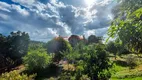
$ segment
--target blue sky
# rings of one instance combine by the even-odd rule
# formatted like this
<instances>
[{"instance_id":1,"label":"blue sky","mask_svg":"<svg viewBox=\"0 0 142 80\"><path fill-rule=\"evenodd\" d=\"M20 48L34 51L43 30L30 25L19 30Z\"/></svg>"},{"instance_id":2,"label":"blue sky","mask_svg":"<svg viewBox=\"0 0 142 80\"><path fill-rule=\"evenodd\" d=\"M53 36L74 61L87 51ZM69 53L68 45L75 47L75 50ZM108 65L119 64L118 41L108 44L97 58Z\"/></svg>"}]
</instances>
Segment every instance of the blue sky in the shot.
<instances>
[{"instance_id":1,"label":"blue sky","mask_svg":"<svg viewBox=\"0 0 142 80\"><path fill-rule=\"evenodd\" d=\"M32 40L43 41L47 41L59 35L67 37L73 34L80 35L84 35L87 37L90 35L105 36L109 26L110 21L113 19L112 11L113 7L117 4L112 0L0 0L0 33L7 35L12 31L18 31L16 30L24 31L28 32Z\"/></svg>"}]
</instances>

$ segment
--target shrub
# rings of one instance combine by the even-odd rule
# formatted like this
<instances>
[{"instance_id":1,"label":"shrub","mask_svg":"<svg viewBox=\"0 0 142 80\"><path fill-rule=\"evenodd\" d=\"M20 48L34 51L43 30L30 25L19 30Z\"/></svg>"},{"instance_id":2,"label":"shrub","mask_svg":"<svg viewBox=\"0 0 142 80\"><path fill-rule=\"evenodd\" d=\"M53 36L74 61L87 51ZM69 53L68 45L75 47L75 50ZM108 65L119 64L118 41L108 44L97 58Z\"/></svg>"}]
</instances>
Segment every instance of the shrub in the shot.
<instances>
[{"instance_id":1,"label":"shrub","mask_svg":"<svg viewBox=\"0 0 142 80\"><path fill-rule=\"evenodd\" d=\"M33 75L28 76L27 74L19 74L19 72L15 70L13 71L12 71L8 73L7 72L2 74L0 77L0 80L33 80L36 75L35 74Z\"/></svg>"},{"instance_id":2,"label":"shrub","mask_svg":"<svg viewBox=\"0 0 142 80\"><path fill-rule=\"evenodd\" d=\"M55 78L51 77L47 80L57 80Z\"/></svg>"},{"instance_id":3,"label":"shrub","mask_svg":"<svg viewBox=\"0 0 142 80\"><path fill-rule=\"evenodd\" d=\"M92 80L86 75L81 75L83 76L79 79L82 80Z\"/></svg>"},{"instance_id":4,"label":"shrub","mask_svg":"<svg viewBox=\"0 0 142 80\"><path fill-rule=\"evenodd\" d=\"M66 58L70 60L74 60L78 61L74 64L75 68L75 71L73 72L68 72L65 74L61 74L63 75L67 75L62 77L63 79L61 80L64 80L69 78L71 78L67 76L74 76L76 80L84 79L85 78L93 80L107 80L111 77L112 71L112 69L111 69L113 65L111 61L109 60L108 53L105 49L105 46L102 44L92 44L94 45L85 46L83 50L85 51L80 55L77 54L81 54L77 51L77 53L75 50L71 52L69 52L69 54L64 57L68 57ZM85 76L86 74L88 76ZM82 76L83 74L84 76ZM66 53L67 55L67 52Z\"/></svg>"},{"instance_id":5,"label":"shrub","mask_svg":"<svg viewBox=\"0 0 142 80\"><path fill-rule=\"evenodd\" d=\"M75 71L75 69L74 65L69 64L65 64L64 66L63 64L63 70L68 71Z\"/></svg>"},{"instance_id":6,"label":"shrub","mask_svg":"<svg viewBox=\"0 0 142 80\"><path fill-rule=\"evenodd\" d=\"M86 54L87 53L85 57L84 55L83 65L82 65L84 69L83 71L84 73L82 74L86 74L93 80L106 80L110 78L111 76L111 72L112 64L109 59L108 56L107 51L105 49L104 45L100 44L96 44L96 45L89 46L86 50Z\"/></svg>"},{"instance_id":7,"label":"shrub","mask_svg":"<svg viewBox=\"0 0 142 80\"><path fill-rule=\"evenodd\" d=\"M131 54L126 57L126 61L129 67L132 69L138 65L138 59L136 55L132 54Z\"/></svg>"},{"instance_id":8,"label":"shrub","mask_svg":"<svg viewBox=\"0 0 142 80\"><path fill-rule=\"evenodd\" d=\"M48 53L55 53L54 60L52 60L56 62L57 60L57 62L61 60L63 58L63 54L60 52L67 51L71 51L72 49L71 45L61 37L57 37L59 38L56 38L52 40L47 43L47 49Z\"/></svg>"},{"instance_id":9,"label":"shrub","mask_svg":"<svg viewBox=\"0 0 142 80\"><path fill-rule=\"evenodd\" d=\"M73 59L77 60L78 61L74 64L75 66L75 71L73 72L67 72L68 74L66 75L67 79L68 77L67 75L75 76L75 78L76 80L80 80L80 79L84 80L84 78L90 79L93 80L107 80L111 77L112 71L112 69L111 69L113 65L111 61L109 59L107 51L105 50L105 46L102 44L94 44L96 45L91 45L84 47L84 51L81 55L76 58L74 58ZM73 57L76 55L77 57L77 54L79 54L78 52L74 52L76 53L78 53L73 55L69 55L69 59L70 57L72 61L72 56ZM69 54L73 54L74 53L69 53ZM86 74L88 76L85 76ZM66 56L67 57L68 59L68 56ZM82 76L83 74L84 76ZM64 80L63 78L62 80Z\"/></svg>"},{"instance_id":10,"label":"shrub","mask_svg":"<svg viewBox=\"0 0 142 80\"><path fill-rule=\"evenodd\" d=\"M109 80L109 79L111 76L111 72L107 70L105 70L101 71L98 75L98 79L101 80Z\"/></svg>"},{"instance_id":11,"label":"shrub","mask_svg":"<svg viewBox=\"0 0 142 80\"><path fill-rule=\"evenodd\" d=\"M51 56L50 56L45 52L41 53L40 51L34 51L30 53L27 54L29 55L27 55L23 58L24 64L25 64L28 71L33 72L31 71L35 72L38 72L38 70L44 69L50 64L51 60Z\"/></svg>"},{"instance_id":12,"label":"shrub","mask_svg":"<svg viewBox=\"0 0 142 80\"><path fill-rule=\"evenodd\" d=\"M75 80L75 76L74 76L69 72L65 72L67 71L63 72L62 71L61 75L60 75L58 80Z\"/></svg>"}]
</instances>

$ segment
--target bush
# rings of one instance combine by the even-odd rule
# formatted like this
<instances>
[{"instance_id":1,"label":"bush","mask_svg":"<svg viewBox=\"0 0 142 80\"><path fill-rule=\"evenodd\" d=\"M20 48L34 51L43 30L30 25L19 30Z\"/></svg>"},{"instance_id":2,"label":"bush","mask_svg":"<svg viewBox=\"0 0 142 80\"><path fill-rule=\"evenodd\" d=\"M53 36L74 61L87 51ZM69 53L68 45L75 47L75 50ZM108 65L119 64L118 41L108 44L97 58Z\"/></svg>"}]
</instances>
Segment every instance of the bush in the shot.
<instances>
[{"instance_id":1,"label":"bush","mask_svg":"<svg viewBox=\"0 0 142 80\"><path fill-rule=\"evenodd\" d=\"M55 78L51 77L47 80L57 80Z\"/></svg>"},{"instance_id":2,"label":"bush","mask_svg":"<svg viewBox=\"0 0 142 80\"><path fill-rule=\"evenodd\" d=\"M63 57L63 54L61 52L67 51L71 51L72 49L71 45L61 37L57 37L59 38L56 38L52 40L47 43L47 49L48 53L55 53L55 55L53 61L57 62L55 61L59 62Z\"/></svg>"},{"instance_id":3,"label":"bush","mask_svg":"<svg viewBox=\"0 0 142 80\"><path fill-rule=\"evenodd\" d=\"M81 75L83 76L79 79L82 80L92 80L86 75Z\"/></svg>"},{"instance_id":4,"label":"bush","mask_svg":"<svg viewBox=\"0 0 142 80\"><path fill-rule=\"evenodd\" d=\"M64 71L66 72L62 72L61 75L60 75L58 80L77 80L74 78L76 77L71 74L71 73Z\"/></svg>"},{"instance_id":5,"label":"bush","mask_svg":"<svg viewBox=\"0 0 142 80\"><path fill-rule=\"evenodd\" d=\"M138 59L136 55L132 54L131 54L126 57L126 61L129 67L132 69L138 65Z\"/></svg>"},{"instance_id":6,"label":"bush","mask_svg":"<svg viewBox=\"0 0 142 80\"><path fill-rule=\"evenodd\" d=\"M19 72L15 70L16 71L12 71L8 73L7 72L2 74L0 77L0 80L33 80L36 75L35 74L33 75L28 76L27 74L19 74Z\"/></svg>"},{"instance_id":7,"label":"bush","mask_svg":"<svg viewBox=\"0 0 142 80\"><path fill-rule=\"evenodd\" d=\"M106 52L105 48L103 44L98 44L90 46L86 49L86 53L87 53L85 57L84 55L83 65L82 65L84 69L83 71L84 73L82 74L86 74L86 72L88 76L93 80L106 80L110 78L111 76L111 72L112 64L109 59L108 57L107 50Z\"/></svg>"},{"instance_id":8,"label":"bush","mask_svg":"<svg viewBox=\"0 0 142 80\"><path fill-rule=\"evenodd\" d=\"M75 76L75 78L76 80L80 80L80 79L84 80L84 78L90 79L93 80L107 80L111 77L112 71L112 69L111 69L113 65L111 61L110 62L106 49L105 51L105 46L102 44L94 44L96 45L91 45L84 47L84 52L76 58L73 57L76 55L76 57L78 53L79 54L80 53L72 51L75 53L77 53L77 54L72 55L73 53L69 53L68 55L69 56L64 56L72 60L74 59L78 61L74 64L75 66L75 71L73 72L68 73L67 75L71 75L70 74L74 76ZM83 75L88 75L86 76L81 76ZM68 79L68 76L66 76L67 77ZM69 54L70 54L71 54L70 56ZM63 78L62 80L64 80Z\"/></svg>"},{"instance_id":9,"label":"bush","mask_svg":"<svg viewBox=\"0 0 142 80\"><path fill-rule=\"evenodd\" d=\"M41 70L46 68L51 62L51 56L50 56L45 52L41 53L40 51L34 51L30 53L27 54L29 55L26 55L23 59L23 61L28 71L33 72L38 72L38 70Z\"/></svg>"}]
</instances>

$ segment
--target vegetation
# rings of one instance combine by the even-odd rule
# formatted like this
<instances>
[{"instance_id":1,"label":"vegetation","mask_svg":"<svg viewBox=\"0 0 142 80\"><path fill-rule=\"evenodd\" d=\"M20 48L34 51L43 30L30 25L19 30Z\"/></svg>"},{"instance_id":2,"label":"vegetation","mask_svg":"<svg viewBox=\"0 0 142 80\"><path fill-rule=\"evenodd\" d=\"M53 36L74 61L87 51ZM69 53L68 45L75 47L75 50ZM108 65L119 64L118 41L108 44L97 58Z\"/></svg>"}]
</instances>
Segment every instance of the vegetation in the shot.
<instances>
[{"instance_id":1,"label":"vegetation","mask_svg":"<svg viewBox=\"0 0 142 80\"><path fill-rule=\"evenodd\" d=\"M75 72L73 69L74 72L70 72L77 77L74 78L77 80L81 78L82 76L82 74L89 76L91 80L99 80L103 79L106 80L110 78L111 76L111 70L110 70L112 66L112 64L109 59L107 53L103 44L97 44L95 45L89 45L84 48L84 52L82 53L81 53L77 50L73 50L72 52L68 54L66 52L63 54L66 54L65 58L66 56L67 60L71 62L70 64L74 63L72 64L76 66Z\"/></svg>"},{"instance_id":2,"label":"vegetation","mask_svg":"<svg viewBox=\"0 0 142 80\"><path fill-rule=\"evenodd\" d=\"M120 10L118 11L122 14L119 14L120 17L118 17L113 21L111 26L108 32L109 36L112 37L117 36L122 42L122 44L124 44L128 50L134 53L138 53L137 54L141 52L142 51L141 47L142 43L142 36L141 38L142 32L142 18L141 20L142 15L141 0L131 1L133 0L119 0L122 1L119 7ZM124 15L125 14L127 15Z\"/></svg>"},{"instance_id":3,"label":"vegetation","mask_svg":"<svg viewBox=\"0 0 142 80\"><path fill-rule=\"evenodd\" d=\"M20 74L18 71L14 70L16 71L12 71L8 73L7 72L2 74L0 77L0 80L33 80L35 76L35 74L33 75L28 76L27 74Z\"/></svg>"},{"instance_id":4,"label":"vegetation","mask_svg":"<svg viewBox=\"0 0 142 80\"><path fill-rule=\"evenodd\" d=\"M89 44L94 43L101 43L101 39L102 41L101 37L97 37L94 35L90 35L88 38L88 42Z\"/></svg>"},{"instance_id":5,"label":"vegetation","mask_svg":"<svg viewBox=\"0 0 142 80\"><path fill-rule=\"evenodd\" d=\"M8 36L7 37L2 35L0 37L0 50L1 48L0 52L1 50L0 54L2 54L6 57L10 57L11 59L16 60L21 59L25 54L26 56L26 54L28 50L29 36L27 33L18 31L19 32L10 32L12 33Z\"/></svg>"},{"instance_id":6,"label":"vegetation","mask_svg":"<svg viewBox=\"0 0 142 80\"><path fill-rule=\"evenodd\" d=\"M0 34L0 75L0 80L30 80L34 79L39 80L91 80L110 80L108 79L115 80L141 80L142 78L142 51L142 0L118 0L119 3L114 10L114 14L115 18L114 18L108 31L109 38L106 40L106 44L102 42L103 38L95 35L90 35L87 40L85 37L81 38L77 35L72 35L67 42L62 36L57 37L46 43L37 41L30 41L28 33L23 32L19 31L15 32L11 32L11 34L7 36ZM18 66L23 66L23 70ZM114 38L113 40L109 40L110 38ZM34 73L38 75L30 75Z\"/></svg>"},{"instance_id":7,"label":"vegetation","mask_svg":"<svg viewBox=\"0 0 142 80\"><path fill-rule=\"evenodd\" d=\"M63 54L61 52L65 51L69 51L68 52L72 50L72 48L70 44L61 37L57 37L59 38L56 38L52 40L47 43L47 52L50 53L55 53L55 55L53 61L57 61L58 62L63 58Z\"/></svg>"},{"instance_id":8,"label":"vegetation","mask_svg":"<svg viewBox=\"0 0 142 80\"><path fill-rule=\"evenodd\" d=\"M20 64L22 64L22 57L26 55L28 51L28 49L29 39L30 41L29 36L27 33L19 31L15 32L11 32L11 34L7 36L3 36L1 33L0 38L0 54L1 60L0 65L1 63L0 69L1 67L0 72L1 74L1 72L10 71L11 68L15 67Z\"/></svg>"},{"instance_id":9,"label":"vegetation","mask_svg":"<svg viewBox=\"0 0 142 80\"><path fill-rule=\"evenodd\" d=\"M27 54L24 58L23 56L23 61L28 71L32 72L36 72L35 73L39 71L48 67L51 62L51 56L45 52L36 50L37 51L35 51L28 53L28 56Z\"/></svg>"},{"instance_id":10,"label":"vegetation","mask_svg":"<svg viewBox=\"0 0 142 80\"><path fill-rule=\"evenodd\" d=\"M138 59L136 55L131 54L127 56L126 61L127 63L131 69L138 65Z\"/></svg>"}]
</instances>

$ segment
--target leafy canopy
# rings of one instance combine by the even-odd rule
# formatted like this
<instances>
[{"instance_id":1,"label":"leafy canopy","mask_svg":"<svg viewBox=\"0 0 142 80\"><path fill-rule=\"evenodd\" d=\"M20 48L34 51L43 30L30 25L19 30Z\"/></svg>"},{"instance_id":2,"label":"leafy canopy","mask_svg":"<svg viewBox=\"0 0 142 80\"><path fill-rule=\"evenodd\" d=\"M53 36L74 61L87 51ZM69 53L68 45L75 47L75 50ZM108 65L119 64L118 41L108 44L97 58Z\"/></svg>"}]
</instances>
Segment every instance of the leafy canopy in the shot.
<instances>
[{"instance_id":1,"label":"leafy canopy","mask_svg":"<svg viewBox=\"0 0 142 80\"><path fill-rule=\"evenodd\" d=\"M119 5L120 11L120 13L118 17L112 21L111 27L109 29L108 34L109 36L114 38L115 37L121 38L120 39L122 42L122 44L125 44L127 49L130 51L135 52L133 53L137 53L142 52L142 46L141 48L142 42L142 7L141 9L142 5L141 6L142 2L141 0L123 0L123 1L121 0L120 3L120 7Z\"/></svg>"}]
</instances>

